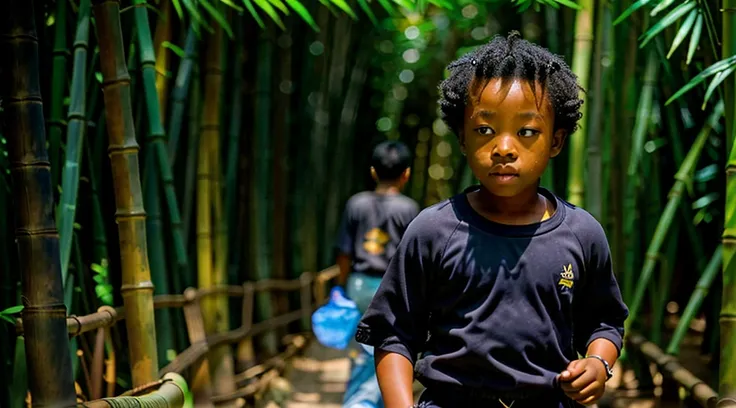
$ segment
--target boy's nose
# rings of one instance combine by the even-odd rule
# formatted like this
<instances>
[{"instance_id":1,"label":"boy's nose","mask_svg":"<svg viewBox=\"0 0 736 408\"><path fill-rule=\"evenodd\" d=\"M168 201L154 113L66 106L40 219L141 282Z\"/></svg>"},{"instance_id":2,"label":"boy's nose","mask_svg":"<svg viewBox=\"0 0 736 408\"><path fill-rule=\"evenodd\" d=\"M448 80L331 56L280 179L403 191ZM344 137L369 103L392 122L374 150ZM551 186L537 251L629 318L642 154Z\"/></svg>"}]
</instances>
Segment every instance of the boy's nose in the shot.
<instances>
[{"instance_id":1,"label":"boy's nose","mask_svg":"<svg viewBox=\"0 0 736 408\"><path fill-rule=\"evenodd\" d=\"M513 138L509 137L501 137L493 150L492 157L497 158L516 159L518 155L515 147L513 142Z\"/></svg>"}]
</instances>

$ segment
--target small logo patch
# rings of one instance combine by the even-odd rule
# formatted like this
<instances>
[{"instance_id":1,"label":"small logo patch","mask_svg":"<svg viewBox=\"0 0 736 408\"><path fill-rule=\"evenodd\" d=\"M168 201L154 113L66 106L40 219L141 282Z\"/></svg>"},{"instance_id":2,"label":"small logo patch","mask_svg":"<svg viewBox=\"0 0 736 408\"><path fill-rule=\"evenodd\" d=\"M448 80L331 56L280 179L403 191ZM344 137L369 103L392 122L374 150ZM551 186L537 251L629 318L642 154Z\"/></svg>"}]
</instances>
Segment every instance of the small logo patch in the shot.
<instances>
[{"instance_id":1,"label":"small logo patch","mask_svg":"<svg viewBox=\"0 0 736 408\"><path fill-rule=\"evenodd\" d=\"M574 274L572 270L572 264L568 264L567 266L563 266L563 272L560 273L560 279L558 284L564 287L572 288L574 284Z\"/></svg>"}]
</instances>

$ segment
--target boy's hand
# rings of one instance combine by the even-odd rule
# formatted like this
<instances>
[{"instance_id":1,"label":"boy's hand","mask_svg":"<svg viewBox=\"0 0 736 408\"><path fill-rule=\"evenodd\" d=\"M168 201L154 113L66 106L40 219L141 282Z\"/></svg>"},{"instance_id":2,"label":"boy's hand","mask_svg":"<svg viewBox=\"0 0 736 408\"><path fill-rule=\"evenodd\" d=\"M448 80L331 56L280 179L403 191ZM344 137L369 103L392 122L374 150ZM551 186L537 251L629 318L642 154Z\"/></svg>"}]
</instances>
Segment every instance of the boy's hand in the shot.
<instances>
[{"instance_id":1,"label":"boy's hand","mask_svg":"<svg viewBox=\"0 0 736 408\"><path fill-rule=\"evenodd\" d=\"M591 405L601 398L605 390L605 385L607 377L605 368L602 362L592 357L571 361L566 370L559 375L558 379L562 389L568 397L584 405Z\"/></svg>"}]
</instances>

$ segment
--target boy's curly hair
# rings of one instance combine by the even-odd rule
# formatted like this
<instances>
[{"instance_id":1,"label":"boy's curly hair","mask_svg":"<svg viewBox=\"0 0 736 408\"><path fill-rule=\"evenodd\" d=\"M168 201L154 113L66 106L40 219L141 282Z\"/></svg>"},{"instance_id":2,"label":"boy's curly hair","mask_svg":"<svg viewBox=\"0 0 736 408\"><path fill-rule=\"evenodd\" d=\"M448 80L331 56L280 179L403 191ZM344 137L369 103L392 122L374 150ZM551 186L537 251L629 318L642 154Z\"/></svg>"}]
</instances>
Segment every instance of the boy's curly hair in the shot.
<instances>
[{"instance_id":1,"label":"boy's curly hair","mask_svg":"<svg viewBox=\"0 0 736 408\"><path fill-rule=\"evenodd\" d=\"M467 54L447 66L450 76L439 84L441 117L454 133L459 136L463 126L465 108L470 99L471 85L476 85L474 79L480 80L483 85L495 78L517 78L529 81L534 93L536 84L541 84L549 99L555 114L554 130L564 129L568 135L578 129L578 121L581 117L580 108L583 102L579 97L579 91L583 90L578 83L577 77L563 59L544 48L522 39L518 31L512 31L507 38L496 36L488 43Z\"/></svg>"}]
</instances>

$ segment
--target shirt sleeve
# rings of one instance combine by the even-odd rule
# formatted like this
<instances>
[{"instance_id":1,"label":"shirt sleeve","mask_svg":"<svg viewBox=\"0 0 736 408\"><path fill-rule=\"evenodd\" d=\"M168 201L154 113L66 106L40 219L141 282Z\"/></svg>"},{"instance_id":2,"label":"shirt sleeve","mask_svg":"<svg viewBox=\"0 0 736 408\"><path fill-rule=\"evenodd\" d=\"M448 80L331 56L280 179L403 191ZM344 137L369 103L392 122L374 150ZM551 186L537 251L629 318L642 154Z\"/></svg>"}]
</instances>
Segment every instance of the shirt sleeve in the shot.
<instances>
[{"instance_id":1,"label":"shirt sleeve","mask_svg":"<svg viewBox=\"0 0 736 408\"><path fill-rule=\"evenodd\" d=\"M405 357L414 364L417 354L423 349L428 333L429 310L427 305L429 281L429 277L433 268L432 255L432 245L427 243L427 237L422 233L420 223L412 222L401 241L396 253L392 258L375 295L358 326L355 337L358 342L389 352L397 353Z\"/></svg>"},{"instance_id":2,"label":"shirt sleeve","mask_svg":"<svg viewBox=\"0 0 736 408\"><path fill-rule=\"evenodd\" d=\"M351 210L351 203L349 200L344 210L338 230L337 239L335 243L335 249L343 254L351 255L352 257L354 250L354 243L356 231L356 223Z\"/></svg>"},{"instance_id":3,"label":"shirt sleeve","mask_svg":"<svg viewBox=\"0 0 736 408\"><path fill-rule=\"evenodd\" d=\"M574 325L575 330L574 337L576 350L582 355L586 354L588 345L598 338L604 338L612 342L620 353L623 346L624 322L628 316L628 309L624 303L613 270L609 246L604 232L601 225L591 219L594 224L589 228L583 228L584 234L578 233L581 243L587 244L586 265L586 272L581 293L576 295Z\"/></svg>"}]
</instances>

